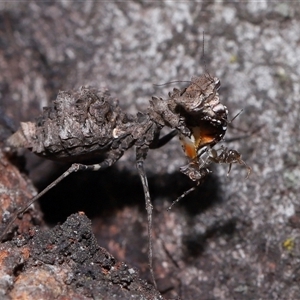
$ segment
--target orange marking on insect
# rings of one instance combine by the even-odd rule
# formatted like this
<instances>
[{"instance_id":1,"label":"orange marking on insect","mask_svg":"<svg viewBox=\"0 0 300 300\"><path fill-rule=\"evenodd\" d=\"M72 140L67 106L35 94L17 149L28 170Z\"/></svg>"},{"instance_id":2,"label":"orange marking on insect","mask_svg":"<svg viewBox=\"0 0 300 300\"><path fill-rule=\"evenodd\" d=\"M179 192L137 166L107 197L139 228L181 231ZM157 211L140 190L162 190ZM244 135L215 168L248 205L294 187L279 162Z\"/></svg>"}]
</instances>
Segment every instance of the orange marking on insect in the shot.
<instances>
[{"instance_id":1,"label":"orange marking on insect","mask_svg":"<svg viewBox=\"0 0 300 300\"><path fill-rule=\"evenodd\" d=\"M184 143L183 146L184 146L184 150L186 155L187 156L192 159L194 159L196 156L197 155L195 146L192 144L188 143Z\"/></svg>"},{"instance_id":2,"label":"orange marking on insect","mask_svg":"<svg viewBox=\"0 0 300 300\"><path fill-rule=\"evenodd\" d=\"M213 142L215 138L214 134L211 134L209 128L193 127L192 130L193 135L195 142L194 140L194 145L197 150L198 150L207 145Z\"/></svg>"},{"instance_id":3,"label":"orange marking on insect","mask_svg":"<svg viewBox=\"0 0 300 300\"><path fill-rule=\"evenodd\" d=\"M199 149L206 145L211 144L215 139L214 137L208 136L201 136L201 140L200 141L197 145L197 149Z\"/></svg>"}]
</instances>

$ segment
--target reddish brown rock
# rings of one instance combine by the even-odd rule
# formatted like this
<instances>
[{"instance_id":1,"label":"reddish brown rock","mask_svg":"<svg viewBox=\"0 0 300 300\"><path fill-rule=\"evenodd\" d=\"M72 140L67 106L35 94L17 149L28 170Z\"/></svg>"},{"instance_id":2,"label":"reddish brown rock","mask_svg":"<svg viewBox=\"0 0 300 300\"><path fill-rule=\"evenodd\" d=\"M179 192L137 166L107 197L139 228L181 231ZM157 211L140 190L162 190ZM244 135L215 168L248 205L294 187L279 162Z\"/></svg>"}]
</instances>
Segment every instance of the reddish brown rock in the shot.
<instances>
[{"instance_id":1,"label":"reddish brown rock","mask_svg":"<svg viewBox=\"0 0 300 300\"><path fill-rule=\"evenodd\" d=\"M0 148L0 218L1 222L0 227L0 233L4 230L16 211L21 207L23 207L32 198L36 191L30 181L21 174L17 167L12 164ZM21 219L17 219L7 233L15 231L13 230L17 228L19 233L27 232L34 224L41 224L41 213L37 208L39 204L35 203L31 207L23 216Z\"/></svg>"},{"instance_id":2,"label":"reddish brown rock","mask_svg":"<svg viewBox=\"0 0 300 300\"><path fill-rule=\"evenodd\" d=\"M91 231L91 222L82 212L69 217L65 223L50 230L34 230L31 235L20 236L0 245L0 295L9 299L108 299L162 299L159 293L150 285L140 279L136 270L121 262L117 262L105 249L100 247Z\"/></svg>"}]
</instances>

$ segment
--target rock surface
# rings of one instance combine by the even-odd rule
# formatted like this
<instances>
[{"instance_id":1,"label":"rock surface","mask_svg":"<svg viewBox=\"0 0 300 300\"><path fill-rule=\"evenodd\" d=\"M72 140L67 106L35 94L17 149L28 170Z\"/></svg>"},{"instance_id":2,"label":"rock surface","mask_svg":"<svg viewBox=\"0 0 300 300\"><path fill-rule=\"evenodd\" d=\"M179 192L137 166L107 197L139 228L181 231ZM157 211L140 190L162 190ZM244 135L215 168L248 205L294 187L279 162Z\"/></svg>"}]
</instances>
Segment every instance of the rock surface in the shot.
<instances>
[{"instance_id":1,"label":"rock surface","mask_svg":"<svg viewBox=\"0 0 300 300\"><path fill-rule=\"evenodd\" d=\"M210 74L218 76L221 82L220 97L233 118L242 108L244 112L234 121L225 138L234 140L227 146L238 150L253 171L249 179L245 180L246 170L236 165L227 179L225 166L216 166L212 175L202 186L168 213L165 208L192 184L177 171L186 162L176 138L162 149L150 152L146 165L154 207L154 267L159 289L165 298L202 299L297 299L300 292L300 248L299 159L300 115L299 86L300 64L299 45L300 9L296 2L270 4L266 1L237 3L213 2L200 3L169 1L160 3L141 1L106 3L97 1L77 2L62 1L42 3L32 2L21 3L7 2L1 4L0 19L0 69L0 112L14 120L16 127L19 121L29 121L39 115L42 108L55 98L59 90L75 89L82 85L107 86L120 101L121 107L132 113L146 108L152 95L164 97L175 86L185 86L185 82L156 87L152 85L178 80L185 81L208 70ZM53 224L64 221L70 214L83 211L92 219L93 229L100 246L105 248L119 260L138 268L142 277L148 280L146 222L142 189L135 167L134 153L129 150L116 165L107 171L91 174L77 174L68 179L45 197L41 203L46 221ZM48 164L26 153L28 174L40 190L63 171L67 166ZM205 66L202 60L202 32L205 31ZM235 139L258 129L262 128L246 139Z\"/></svg>"},{"instance_id":2,"label":"rock surface","mask_svg":"<svg viewBox=\"0 0 300 300\"><path fill-rule=\"evenodd\" d=\"M0 289L1 299L119 299L163 299L152 286L139 279L137 271L127 266L123 263L119 263L104 249L98 246L97 242L91 231L91 221L82 213L71 216L61 225L47 231L31 231L30 235L19 236L11 241L3 243L0 247L0 268L1 272Z\"/></svg>"}]
</instances>

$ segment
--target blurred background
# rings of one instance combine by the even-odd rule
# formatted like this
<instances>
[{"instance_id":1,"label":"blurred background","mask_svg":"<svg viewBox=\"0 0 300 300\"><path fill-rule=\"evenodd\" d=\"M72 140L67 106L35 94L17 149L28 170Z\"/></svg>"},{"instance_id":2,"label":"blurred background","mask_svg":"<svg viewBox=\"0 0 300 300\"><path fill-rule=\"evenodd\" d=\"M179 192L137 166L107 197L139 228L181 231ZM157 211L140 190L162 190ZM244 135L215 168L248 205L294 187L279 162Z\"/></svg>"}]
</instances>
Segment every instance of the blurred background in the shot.
<instances>
[{"instance_id":1,"label":"blurred background","mask_svg":"<svg viewBox=\"0 0 300 300\"><path fill-rule=\"evenodd\" d=\"M146 110L152 95L165 97L174 87L183 88L187 83L170 84L163 86L153 86L172 81L186 81L206 71L221 80L220 99L229 109L229 119L243 109L243 113L233 122L226 135L224 145L239 151L253 172L246 181L246 168L235 164L227 179L227 165L213 166L213 173L197 191L185 198L168 213L166 209L179 195L194 184L177 171L186 161L177 138L158 150L150 151L146 166L154 208L154 267L159 289L166 298L198 299L297 299L300 292L300 214L299 129L300 9L296 2L275 2L262 0L257 2L226 2L214 1L194 3L177 1L155 2L150 1L108 2L91 1L5 2L0 3L0 118L12 130L18 128L19 122L32 120L55 99L59 90L76 89L83 85L106 86L119 101L122 108L132 114ZM149 280L148 270L146 220L142 187L135 168L135 155L133 150L126 153L116 165L104 172L72 175L42 199L41 206L48 226L64 221L69 214L84 210L92 220L99 245L106 248L118 259L138 268L142 277ZM25 151L26 163L24 168L38 189L44 188L68 166L45 161ZM205 63L201 61L204 31Z\"/></svg>"}]
</instances>

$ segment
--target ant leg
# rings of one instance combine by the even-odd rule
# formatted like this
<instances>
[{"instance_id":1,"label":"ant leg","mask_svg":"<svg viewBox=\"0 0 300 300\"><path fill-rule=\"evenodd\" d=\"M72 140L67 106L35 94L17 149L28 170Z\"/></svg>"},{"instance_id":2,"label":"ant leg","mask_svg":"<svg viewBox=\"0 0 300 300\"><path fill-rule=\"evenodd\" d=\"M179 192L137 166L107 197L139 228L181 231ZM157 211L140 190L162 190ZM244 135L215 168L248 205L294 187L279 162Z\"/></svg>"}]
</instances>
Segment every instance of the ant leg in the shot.
<instances>
[{"instance_id":1,"label":"ant leg","mask_svg":"<svg viewBox=\"0 0 300 300\"><path fill-rule=\"evenodd\" d=\"M60 176L50 184L43 190L30 200L28 204L24 207L20 208L14 215L0 236L0 241L2 241L8 231L17 218L26 212L33 203L45 194L51 189L54 187L64 179L74 172L83 171L97 171L101 169L105 169L113 164L121 157L123 153L124 152L117 151L111 152L110 156L102 162L98 164L88 165L80 164L76 163L72 164L70 168L67 170Z\"/></svg>"},{"instance_id":2,"label":"ant leg","mask_svg":"<svg viewBox=\"0 0 300 300\"><path fill-rule=\"evenodd\" d=\"M184 192L184 193L175 200L172 203L167 210L170 211L175 204L177 203L186 196L195 190L203 181L206 176L212 172L209 169L205 167L199 168L198 164L194 164L193 161L186 166L180 168L180 170L183 174L187 175L190 179L196 182L196 186L193 187Z\"/></svg>"},{"instance_id":3,"label":"ant leg","mask_svg":"<svg viewBox=\"0 0 300 300\"><path fill-rule=\"evenodd\" d=\"M186 191L180 196L175 200L172 203L167 209L167 211L170 211L175 204L177 203L186 196L192 192L197 188L200 183L200 181L198 181L196 186L193 187Z\"/></svg>"},{"instance_id":4,"label":"ant leg","mask_svg":"<svg viewBox=\"0 0 300 300\"><path fill-rule=\"evenodd\" d=\"M227 171L227 176L228 178L232 167L232 163L229 163L228 172ZM247 175L247 177L248 177L248 176Z\"/></svg>"},{"instance_id":5,"label":"ant leg","mask_svg":"<svg viewBox=\"0 0 300 300\"><path fill-rule=\"evenodd\" d=\"M161 138L156 138L151 144L149 148L151 149L155 149L159 148L163 146L167 143L174 137L178 134L178 131L176 130L172 130L172 131Z\"/></svg>"},{"instance_id":6,"label":"ant leg","mask_svg":"<svg viewBox=\"0 0 300 300\"><path fill-rule=\"evenodd\" d=\"M240 163L238 164L244 165L247 169L247 174L246 179L248 179L252 171L252 168L247 165L241 158L238 162Z\"/></svg>"},{"instance_id":7,"label":"ant leg","mask_svg":"<svg viewBox=\"0 0 300 300\"><path fill-rule=\"evenodd\" d=\"M144 168L144 161L146 157L148 150L148 148L136 148L136 165L142 184L145 198L145 202L147 214L148 224L148 250L149 268L153 283L156 289L157 289L157 285L155 280L153 268L153 256L152 235L152 216L153 206L151 202L151 199L149 189L148 182Z\"/></svg>"}]
</instances>

